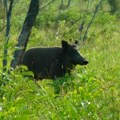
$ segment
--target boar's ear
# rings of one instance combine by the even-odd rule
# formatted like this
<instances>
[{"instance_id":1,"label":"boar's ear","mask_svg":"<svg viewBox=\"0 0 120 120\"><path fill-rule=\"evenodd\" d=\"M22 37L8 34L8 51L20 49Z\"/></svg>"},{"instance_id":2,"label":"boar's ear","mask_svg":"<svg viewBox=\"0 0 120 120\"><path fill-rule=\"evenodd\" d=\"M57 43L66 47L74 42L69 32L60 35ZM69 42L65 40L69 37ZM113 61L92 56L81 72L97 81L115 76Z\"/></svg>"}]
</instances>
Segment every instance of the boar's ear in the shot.
<instances>
[{"instance_id":1,"label":"boar's ear","mask_svg":"<svg viewBox=\"0 0 120 120\"><path fill-rule=\"evenodd\" d=\"M79 44L77 40L75 40L75 44L78 45Z\"/></svg>"},{"instance_id":2,"label":"boar's ear","mask_svg":"<svg viewBox=\"0 0 120 120\"><path fill-rule=\"evenodd\" d=\"M77 40L75 40L74 44L71 46L76 49L78 44L79 44Z\"/></svg>"},{"instance_id":3,"label":"boar's ear","mask_svg":"<svg viewBox=\"0 0 120 120\"><path fill-rule=\"evenodd\" d=\"M64 49L68 49L69 45L67 41L62 40L62 48Z\"/></svg>"}]
</instances>

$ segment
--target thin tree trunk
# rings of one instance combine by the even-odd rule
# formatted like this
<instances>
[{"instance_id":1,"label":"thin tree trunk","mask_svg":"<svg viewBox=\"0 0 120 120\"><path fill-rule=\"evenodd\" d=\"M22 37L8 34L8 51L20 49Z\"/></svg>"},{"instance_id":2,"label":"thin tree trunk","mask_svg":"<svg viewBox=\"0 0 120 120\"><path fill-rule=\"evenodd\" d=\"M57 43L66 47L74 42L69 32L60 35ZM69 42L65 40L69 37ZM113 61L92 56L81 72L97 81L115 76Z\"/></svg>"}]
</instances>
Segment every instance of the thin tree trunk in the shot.
<instances>
[{"instance_id":1,"label":"thin tree trunk","mask_svg":"<svg viewBox=\"0 0 120 120\"><path fill-rule=\"evenodd\" d=\"M89 22L85 32L83 38L83 42L86 40L88 31L93 21L98 10L103 1L104 0L100 0L97 6L96 7L95 11L92 17L90 22Z\"/></svg>"},{"instance_id":2,"label":"thin tree trunk","mask_svg":"<svg viewBox=\"0 0 120 120\"><path fill-rule=\"evenodd\" d=\"M16 46L17 49L15 51L13 56L13 60L11 62L11 68L15 69L16 66L19 65L24 52L25 52L26 47L29 40L29 38L31 31L33 25L37 16L39 9L39 0L31 0L28 12L23 25L22 30L19 36L18 40L18 44Z\"/></svg>"},{"instance_id":3,"label":"thin tree trunk","mask_svg":"<svg viewBox=\"0 0 120 120\"><path fill-rule=\"evenodd\" d=\"M8 5L7 0L4 1L4 6L5 8L7 21L6 28L5 38L4 47L3 60L3 72L6 72L7 68L6 70L7 65L7 61L8 51L8 46L9 38L10 26L10 22L12 11L13 0L10 1L9 10L7 8L7 3Z\"/></svg>"}]
</instances>

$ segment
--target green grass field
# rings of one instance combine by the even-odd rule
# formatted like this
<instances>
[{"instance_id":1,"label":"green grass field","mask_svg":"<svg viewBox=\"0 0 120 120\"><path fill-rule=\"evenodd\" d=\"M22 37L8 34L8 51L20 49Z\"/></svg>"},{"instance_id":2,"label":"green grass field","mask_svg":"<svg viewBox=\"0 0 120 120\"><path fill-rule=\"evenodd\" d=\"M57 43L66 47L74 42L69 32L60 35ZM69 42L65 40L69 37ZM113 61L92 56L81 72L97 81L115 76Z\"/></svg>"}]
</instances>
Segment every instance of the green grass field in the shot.
<instances>
[{"instance_id":1,"label":"green grass field","mask_svg":"<svg viewBox=\"0 0 120 120\"><path fill-rule=\"evenodd\" d=\"M82 20L83 15L76 11L84 12L84 8L82 5L81 10L79 4L78 0L76 2L72 2L72 5L66 10L61 13L59 24L57 29L55 25L54 20L57 15L56 9L57 3L53 3L49 8L49 13L46 8L42 13L38 15L37 19L33 28L27 48L42 46L60 46L62 39L72 42L76 39L80 40L79 52L88 59L89 63L87 66L78 66L72 71L71 76L67 75L54 81L52 80L44 80L35 82L29 78L23 78L24 74L32 74L24 70L27 68L21 70L18 66L10 75L5 74L5 78L3 81L1 76L0 79L0 83L4 82L8 83L5 85L1 85L0 90L0 120L119 120L120 118L120 52L119 54L120 46L120 25L119 18L116 16L110 15L108 11L109 7L105 7L108 3L104 3L102 7L98 12L89 30L85 44L81 43L81 38L83 34L78 32L78 28ZM24 6L29 4L28 0L21 7L21 3L16 4L13 10L13 14L11 24L10 41L8 47L9 48L8 63L10 63L16 42L22 26L25 16L26 12L19 11L23 8L27 12L27 7ZM5 29L0 34L0 74L2 77L2 64L4 37ZM86 27L90 20L92 16L96 2L93 3L86 18L86 22L85 27ZM3 24L3 19L1 17L0 21L1 25L0 24L1 29ZM67 21L62 19L67 15ZM74 24L71 23L79 19L81 19ZM86 2L83 4L86 5Z\"/></svg>"}]
</instances>

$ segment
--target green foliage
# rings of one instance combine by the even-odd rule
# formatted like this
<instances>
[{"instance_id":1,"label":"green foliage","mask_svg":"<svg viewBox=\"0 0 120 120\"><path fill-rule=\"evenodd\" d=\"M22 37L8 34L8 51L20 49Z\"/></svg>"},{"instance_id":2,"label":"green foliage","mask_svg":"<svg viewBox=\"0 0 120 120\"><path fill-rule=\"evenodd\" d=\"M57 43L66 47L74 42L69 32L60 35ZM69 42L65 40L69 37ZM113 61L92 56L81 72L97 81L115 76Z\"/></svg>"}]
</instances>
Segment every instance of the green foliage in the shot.
<instances>
[{"instance_id":1,"label":"green foliage","mask_svg":"<svg viewBox=\"0 0 120 120\"><path fill-rule=\"evenodd\" d=\"M80 52L88 59L89 63L87 66L76 66L76 69L72 71L71 76L67 75L54 81L50 80L34 81L32 72L28 72L26 66L18 67L13 71L10 71L11 74L6 73L2 73L2 64L0 64L0 120L41 120L68 120L66 119L75 120L119 120L120 116L120 112L119 108L120 100L119 96L120 90L120 60L120 56L119 52L120 44L119 27L120 23L117 17L109 14L109 13L102 10L101 9L98 13L91 26L88 33L86 42L85 42L84 46L80 45ZM85 9L83 5L86 5L86 1L81 4L79 0L75 0L68 9L62 11L58 17L58 5L56 2L47 7L41 12L36 21L35 25L32 30L29 43L28 44L28 48L37 46L49 46L60 45L61 39L66 39L72 42L76 39L80 39L82 36L85 30L80 34L78 30L80 24L82 20L83 12ZM23 23L28 6L29 1L22 0L22 2L18 2L14 7L13 12L11 28L11 37L10 37L8 62L10 63L12 54L18 36ZM92 16L93 7L92 10L90 8L86 17L85 29ZM3 30L0 35L0 51L2 50L3 43L4 37ZM0 63L2 63L3 55L1 51L0 53ZM96 2L89 3L93 6ZM2 19L1 18L0 23L2 23ZM23 7L25 12L22 11ZM0 26L2 29L2 24ZM4 75L4 78L1 77Z\"/></svg>"}]
</instances>

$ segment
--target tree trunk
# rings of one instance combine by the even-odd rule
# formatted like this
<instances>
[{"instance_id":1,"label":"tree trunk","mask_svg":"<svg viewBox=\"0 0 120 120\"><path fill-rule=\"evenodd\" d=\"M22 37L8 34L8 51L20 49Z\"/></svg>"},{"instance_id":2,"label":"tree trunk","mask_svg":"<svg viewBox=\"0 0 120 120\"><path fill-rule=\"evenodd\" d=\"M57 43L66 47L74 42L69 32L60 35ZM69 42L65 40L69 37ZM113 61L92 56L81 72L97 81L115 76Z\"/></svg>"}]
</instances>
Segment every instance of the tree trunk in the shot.
<instances>
[{"instance_id":1,"label":"tree trunk","mask_svg":"<svg viewBox=\"0 0 120 120\"><path fill-rule=\"evenodd\" d=\"M9 10L7 8L7 3L8 5L7 0L4 1L4 6L6 13L7 24L6 25L6 31L5 36L4 47L3 60L3 72L6 72L7 68L6 69L7 65L7 62L8 50L9 34L10 30L10 21L12 13L13 0L10 1Z\"/></svg>"},{"instance_id":2,"label":"tree trunk","mask_svg":"<svg viewBox=\"0 0 120 120\"><path fill-rule=\"evenodd\" d=\"M17 49L15 51L13 56L13 60L11 62L11 68L15 69L16 66L19 65L24 52L25 52L26 47L29 40L29 38L31 31L33 25L37 16L39 9L39 0L31 0L28 12L25 19L22 29L22 30L19 36L18 40L18 44L16 46Z\"/></svg>"}]
</instances>

